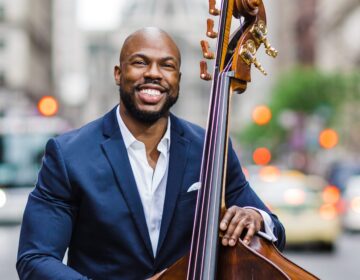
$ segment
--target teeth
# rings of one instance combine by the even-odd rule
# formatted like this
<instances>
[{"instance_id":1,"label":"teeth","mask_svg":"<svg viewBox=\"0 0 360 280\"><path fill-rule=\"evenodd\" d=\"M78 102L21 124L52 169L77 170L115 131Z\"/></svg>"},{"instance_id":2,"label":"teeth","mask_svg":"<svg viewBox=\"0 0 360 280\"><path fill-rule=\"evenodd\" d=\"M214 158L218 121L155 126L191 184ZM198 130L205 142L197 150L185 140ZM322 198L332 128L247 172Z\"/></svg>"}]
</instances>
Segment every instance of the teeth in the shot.
<instances>
[{"instance_id":1,"label":"teeth","mask_svg":"<svg viewBox=\"0 0 360 280\"><path fill-rule=\"evenodd\" d=\"M142 88L141 93L145 93L151 96L158 96L162 93L158 90L152 89L143 89Z\"/></svg>"}]
</instances>

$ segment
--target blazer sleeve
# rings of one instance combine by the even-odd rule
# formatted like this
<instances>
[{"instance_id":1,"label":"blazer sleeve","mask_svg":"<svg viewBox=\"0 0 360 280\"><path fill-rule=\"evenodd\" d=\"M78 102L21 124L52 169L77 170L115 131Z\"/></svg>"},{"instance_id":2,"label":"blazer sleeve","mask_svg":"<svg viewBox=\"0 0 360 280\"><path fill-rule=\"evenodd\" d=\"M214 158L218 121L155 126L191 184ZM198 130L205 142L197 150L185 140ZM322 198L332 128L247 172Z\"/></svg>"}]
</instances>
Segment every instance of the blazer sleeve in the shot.
<instances>
[{"instance_id":1,"label":"blazer sleeve","mask_svg":"<svg viewBox=\"0 0 360 280\"><path fill-rule=\"evenodd\" d=\"M274 223L274 234L277 238L277 241L275 243L278 249L282 251L285 245L285 230L283 226L275 214L272 213L265 205L253 190L250 186L245 177L242 171L240 163L234 150L233 149L230 140L229 147L227 167L227 172L226 197L226 201L227 207L234 205L241 207L250 206L259 209L263 210L269 214L271 218Z\"/></svg>"},{"instance_id":2,"label":"blazer sleeve","mask_svg":"<svg viewBox=\"0 0 360 280\"><path fill-rule=\"evenodd\" d=\"M50 139L46 146L45 154L36 185L34 190L30 193L25 210L21 229L17 261L16 266L20 279L88 279L69 267L61 263L71 238L74 220L76 216L77 210L75 195L70 185L66 169L58 143L55 139Z\"/></svg>"}]
</instances>

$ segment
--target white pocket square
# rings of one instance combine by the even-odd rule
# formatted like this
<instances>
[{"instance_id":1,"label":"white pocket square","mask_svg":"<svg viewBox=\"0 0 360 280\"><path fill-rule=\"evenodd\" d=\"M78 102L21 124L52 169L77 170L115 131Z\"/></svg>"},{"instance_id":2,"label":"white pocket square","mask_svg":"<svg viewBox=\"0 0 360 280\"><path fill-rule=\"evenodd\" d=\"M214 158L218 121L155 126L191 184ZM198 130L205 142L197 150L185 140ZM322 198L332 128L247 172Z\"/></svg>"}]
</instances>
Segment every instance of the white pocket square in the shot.
<instances>
[{"instance_id":1,"label":"white pocket square","mask_svg":"<svg viewBox=\"0 0 360 280\"><path fill-rule=\"evenodd\" d=\"M201 185L201 183L199 182L197 182L193 184L188 188L187 192L195 191L199 189L200 189Z\"/></svg>"}]
</instances>

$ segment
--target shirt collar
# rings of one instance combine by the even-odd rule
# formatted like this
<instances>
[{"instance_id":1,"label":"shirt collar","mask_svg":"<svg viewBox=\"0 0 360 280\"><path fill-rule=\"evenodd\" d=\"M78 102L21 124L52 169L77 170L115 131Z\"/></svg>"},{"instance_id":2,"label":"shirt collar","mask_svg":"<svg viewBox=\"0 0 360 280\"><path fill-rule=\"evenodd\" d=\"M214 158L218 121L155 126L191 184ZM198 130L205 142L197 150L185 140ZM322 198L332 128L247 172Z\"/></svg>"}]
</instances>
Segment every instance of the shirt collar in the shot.
<instances>
[{"instance_id":1,"label":"shirt collar","mask_svg":"<svg viewBox=\"0 0 360 280\"><path fill-rule=\"evenodd\" d=\"M134 147L139 145L143 146L143 143L139 141L134 137L125 124L122 119L120 113L120 106L118 105L116 109L116 114L118 123L123 139L126 148L127 150L130 146L134 146ZM160 152L164 153L169 151L170 147L170 127L171 125L170 120L170 116L168 119L166 132L160 141L157 147Z\"/></svg>"}]
</instances>

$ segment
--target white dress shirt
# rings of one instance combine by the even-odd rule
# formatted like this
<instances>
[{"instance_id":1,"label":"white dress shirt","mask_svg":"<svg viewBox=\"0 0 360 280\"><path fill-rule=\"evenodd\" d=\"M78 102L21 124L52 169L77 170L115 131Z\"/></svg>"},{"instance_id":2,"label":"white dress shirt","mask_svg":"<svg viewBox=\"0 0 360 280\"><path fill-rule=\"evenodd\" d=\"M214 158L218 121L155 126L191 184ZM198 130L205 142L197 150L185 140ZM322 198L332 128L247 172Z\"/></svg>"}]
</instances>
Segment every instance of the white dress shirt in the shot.
<instances>
[{"instance_id":1,"label":"white dress shirt","mask_svg":"<svg viewBox=\"0 0 360 280\"><path fill-rule=\"evenodd\" d=\"M147 159L145 145L134 137L124 123L120 115L120 107L118 106L116 111L117 119L128 155L137 187L141 200L144 211L145 217L154 255L155 257L159 236L165 198L169 161L170 139L170 117L168 120L167 130L157 146L160 155L156 164L155 170L150 166ZM274 225L269 215L265 212L259 209L253 208L258 211L259 211L263 218L265 227L266 237L274 242L276 238L273 233L273 229Z\"/></svg>"},{"instance_id":2,"label":"white dress shirt","mask_svg":"<svg viewBox=\"0 0 360 280\"><path fill-rule=\"evenodd\" d=\"M121 118L118 105L117 112L117 118L121 132L128 155L137 187L142 203L152 246L154 256L155 256L159 237L165 197L169 162L170 136L170 117L168 121L167 129L163 137L160 141L157 147L160 154L156 164L155 170L150 166L147 159L145 145L133 136Z\"/></svg>"}]
</instances>

